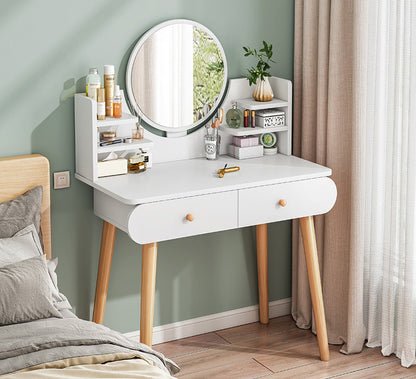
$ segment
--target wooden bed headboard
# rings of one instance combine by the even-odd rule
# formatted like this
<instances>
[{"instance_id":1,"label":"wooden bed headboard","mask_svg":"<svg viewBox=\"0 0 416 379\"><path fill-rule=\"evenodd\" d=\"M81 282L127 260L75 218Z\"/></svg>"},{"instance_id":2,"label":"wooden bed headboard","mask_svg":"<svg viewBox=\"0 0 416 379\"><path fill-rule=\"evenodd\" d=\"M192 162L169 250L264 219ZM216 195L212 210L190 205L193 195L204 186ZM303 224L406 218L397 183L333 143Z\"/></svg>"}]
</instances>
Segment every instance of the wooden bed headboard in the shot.
<instances>
[{"instance_id":1,"label":"wooden bed headboard","mask_svg":"<svg viewBox=\"0 0 416 379\"><path fill-rule=\"evenodd\" d=\"M47 158L39 154L27 155L3 158L0 158L0 203L14 198L21 195L32 188L38 185L43 185L43 198L41 212L41 227L43 236L44 250L47 258L51 259L51 229L50 206L50 175L49 162Z\"/></svg>"}]
</instances>

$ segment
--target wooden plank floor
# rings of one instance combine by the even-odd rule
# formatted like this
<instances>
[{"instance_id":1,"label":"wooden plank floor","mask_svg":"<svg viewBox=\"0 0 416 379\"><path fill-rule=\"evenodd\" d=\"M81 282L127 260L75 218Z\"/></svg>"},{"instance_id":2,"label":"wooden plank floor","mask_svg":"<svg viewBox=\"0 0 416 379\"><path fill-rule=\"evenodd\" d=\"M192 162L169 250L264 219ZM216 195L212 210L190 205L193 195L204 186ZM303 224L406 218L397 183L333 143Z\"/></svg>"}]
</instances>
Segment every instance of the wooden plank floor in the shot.
<instances>
[{"instance_id":1,"label":"wooden plank floor","mask_svg":"<svg viewBox=\"0 0 416 379\"><path fill-rule=\"evenodd\" d=\"M372 349L366 348L362 353L353 355L344 355L339 352L340 346L330 346L331 358L329 362L323 362L319 360L319 352L316 337L308 330L298 329L290 316L271 319L269 325L254 323L157 345L153 347L173 360L181 367L181 371L177 376L184 379L197 378L239 378L330 378L339 377L351 379L360 378L416 378L416 365L408 369L401 366L399 360L394 355L387 357L382 356L379 348Z\"/></svg>"}]
</instances>

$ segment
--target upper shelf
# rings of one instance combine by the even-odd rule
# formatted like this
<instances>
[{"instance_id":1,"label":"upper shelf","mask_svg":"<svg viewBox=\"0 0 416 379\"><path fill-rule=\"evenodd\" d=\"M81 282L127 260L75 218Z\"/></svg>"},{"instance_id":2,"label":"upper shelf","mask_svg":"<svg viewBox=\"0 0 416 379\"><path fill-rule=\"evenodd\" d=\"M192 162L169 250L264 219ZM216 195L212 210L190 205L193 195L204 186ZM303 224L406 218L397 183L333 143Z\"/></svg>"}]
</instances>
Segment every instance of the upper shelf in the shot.
<instances>
[{"instance_id":1,"label":"upper shelf","mask_svg":"<svg viewBox=\"0 0 416 379\"><path fill-rule=\"evenodd\" d=\"M275 108L284 107L289 105L289 102L287 101L276 98L274 98L270 101L266 102L262 102L256 101L252 98L244 98L242 99L236 99L237 106L242 109L257 110Z\"/></svg>"},{"instance_id":2,"label":"upper shelf","mask_svg":"<svg viewBox=\"0 0 416 379\"><path fill-rule=\"evenodd\" d=\"M121 143L104 146L98 146L97 148L97 152L99 153L103 153L117 151L122 151L135 150L141 148L145 149L149 149L153 147L153 143L151 140L147 139L144 139L140 140L134 141L131 143Z\"/></svg>"},{"instance_id":3,"label":"upper shelf","mask_svg":"<svg viewBox=\"0 0 416 379\"><path fill-rule=\"evenodd\" d=\"M224 124L219 126L219 129L231 135L236 136L259 135L264 133L273 132L278 132L287 131L289 126L285 125L272 127L249 127L231 128Z\"/></svg>"},{"instance_id":4,"label":"upper shelf","mask_svg":"<svg viewBox=\"0 0 416 379\"><path fill-rule=\"evenodd\" d=\"M123 124L135 123L138 121L137 117L127 113L122 113L122 117L118 118L115 118L107 115L105 120L97 120L97 127L102 127L115 126Z\"/></svg>"}]
</instances>

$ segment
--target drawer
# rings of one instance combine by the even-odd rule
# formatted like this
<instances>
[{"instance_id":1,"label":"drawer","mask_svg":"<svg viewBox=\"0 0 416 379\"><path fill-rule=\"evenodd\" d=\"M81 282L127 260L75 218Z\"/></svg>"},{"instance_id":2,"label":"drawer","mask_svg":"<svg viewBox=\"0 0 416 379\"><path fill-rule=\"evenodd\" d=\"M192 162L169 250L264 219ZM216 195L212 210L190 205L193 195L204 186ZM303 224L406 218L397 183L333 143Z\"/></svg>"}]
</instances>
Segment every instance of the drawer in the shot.
<instances>
[{"instance_id":1,"label":"drawer","mask_svg":"<svg viewBox=\"0 0 416 379\"><path fill-rule=\"evenodd\" d=\"M131 213L128 222L128 233L133 240L141 244L166 240L230 229L237 228L237 190L227 192L170 200L144 204L136 206Z\"/></svg>"},{"instance_id":2,"label":"drawer","mask_svg":"<svg viewBox=\"0 0 416 379\"><path fill-rule=\"evenodd\" d=\"M297 218L321 214L328 212L334 205L337 195L337 191L334 182L330 179L325 177L315 179L305 180L239 190L239 227L254 225ZM278 203L282 200L281 204Z\"/></svg>"}]
</instances>

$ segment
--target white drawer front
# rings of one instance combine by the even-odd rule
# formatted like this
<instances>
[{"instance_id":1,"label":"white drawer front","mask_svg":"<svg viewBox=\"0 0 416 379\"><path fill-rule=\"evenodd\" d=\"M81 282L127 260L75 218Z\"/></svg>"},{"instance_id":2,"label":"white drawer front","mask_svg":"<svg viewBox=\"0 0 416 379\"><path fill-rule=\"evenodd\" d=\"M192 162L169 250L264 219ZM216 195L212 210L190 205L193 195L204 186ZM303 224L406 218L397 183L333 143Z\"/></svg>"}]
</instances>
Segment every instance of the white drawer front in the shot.
<instances>
[{"instance_id":1,"label":"white drawer front","mask_svg":"<svg viewBox=\"0 0 416 379\"><path fill-rule=\"evenodd\" d=\"M197 196L145 204L136 206L130 215L128 222L128 232L131 238L136 242L142 244L161 241L195 235L230 229L237 228L237 191L230 191L221 193ZM189 217L192 221L187 220L187 215L191 215Z\"/></svg>"},{"instance_id":2,"label":"white drawer front","mask_svg":"<svg viewBox=\"0 0 416 379\"><path fill-rule=\"evenodd\" d=\"M337 192L335 184L331 179L325 177L315 179L305 180L247 189L239 190L239 227L254 225L297 218L307 216L322 214L328 212L333 206L337 196ZM283 206L279 203L280 200L287 205Z\"/></svg>"}]
</instances>

